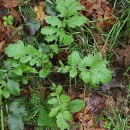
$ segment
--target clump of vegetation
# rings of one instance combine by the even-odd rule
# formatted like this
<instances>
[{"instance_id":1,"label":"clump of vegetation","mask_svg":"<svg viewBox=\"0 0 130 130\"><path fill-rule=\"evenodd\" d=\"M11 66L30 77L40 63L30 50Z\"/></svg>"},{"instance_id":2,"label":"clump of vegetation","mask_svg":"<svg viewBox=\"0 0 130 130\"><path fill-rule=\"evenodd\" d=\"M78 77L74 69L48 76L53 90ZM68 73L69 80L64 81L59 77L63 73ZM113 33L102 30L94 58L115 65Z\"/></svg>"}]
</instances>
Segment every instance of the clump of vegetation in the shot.
<instances>
[{"instance_id":1,"label":"clump of vegetation","mask_svg":"<svg viewBox=\"0 0 130 130\"><path fill-rule=\"evenodd\" d=\"M48 42L57 41L61 44L68 45L72 44L74 41L72 28L73 30L80 27L81 27L86 23L87 19L87 18L80 14L79 11L82 10L83 10L83 6L80 5L80 3L74 0L69 0L71 1L65 0L56 0L55 6L56 6L57 15L55 16L47 16L45 20L48 25L43 28L42 27L41 33L44 35L46 35L45 40Z\"/></svg>"},{"instance_id":2,"label":"clump of vegetation","mask_svg":"<svg viewBox=\"0 0 130 130\"><path fill-rule=\"evenodd\" d=\"M125 95L129 95L129 84L130 52L130 39L129 35L130 29L130 11L129 6L130 2L126 0L110 2L104 1L100 2L79 0L53 0L39 1L39 2L32 0L18 1L9 1L3 0L3 4L0 5L0 77L0 82L1 130L5 130L7 128L11 130L22 130L30 128L37 130L67 130L72 129L70 125L72 123L80 123L82 128L87 129L93 128L96 129L96 123L99 128L103 128L117 130L129 130L129 122L130 118L127 116L129 112L129 97L126 99ZM125 112L116 114L116 110L112 109L108 104L114 104L113 107L117 105L117 109L125 108ZM101 112L106 111L105 116L103 116L102 123L98 123L97 118ZM117 97L120 97L124 100L119 101ZM114 117L110 116L111 112ZM118 73L123 77L120 77Z\"/></svg>"},{"instance_id":3,"label":"clump of vegetation","mask_svg":"<svg viewBox=\"0 0 130 130\"><path fill-rule=\"evenodd\" d=\"M56 117L57 126L62 130L67 129L69 129L69 125L68 125L67 121L71 122L72 120L72 113L74 113L80 111L84 108L85 105L83 101L81 100L76 100L70 101L70 97L66 95L61 93L62 91L62 86L58 85L60 86L57 86L53 84L52 88L54 92L52 93L51 94L51 99L49 100L48 101L49 104L53 106L50 113L49 114L50 118L51 117L57 116Z\"/></svg>"},{"instance_id":4,"label":"clump of vegetation","mask_svg":"<svg viewBox=\"0 0 130 130\"><path fill-rule=\"evenodd\" d=\"M3 16L3 22L4 20L3 24L6 28L8 25L11 25L11 28L14 28L13 24L14 20L15 19L11 16L13 15L9 15L7 16Z\"/></svg>"}]
</instances>

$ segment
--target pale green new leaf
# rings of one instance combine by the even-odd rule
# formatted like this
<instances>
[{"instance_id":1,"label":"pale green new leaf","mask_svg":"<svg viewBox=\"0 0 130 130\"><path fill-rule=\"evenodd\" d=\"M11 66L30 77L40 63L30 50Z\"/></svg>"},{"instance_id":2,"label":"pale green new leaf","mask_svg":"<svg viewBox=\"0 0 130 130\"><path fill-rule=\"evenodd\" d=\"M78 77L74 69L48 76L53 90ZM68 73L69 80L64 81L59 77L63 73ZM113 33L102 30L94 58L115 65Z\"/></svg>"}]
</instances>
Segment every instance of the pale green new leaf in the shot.
<instances>
[{"instance_id":1,"label":"pale green new leaf","mask_svg":"<svg viewBox=\"0 0 130 130\"><path fill-rule=\"evenodd\" d=\"M5 50L5 54L6 53L8 57L13 57L14 59L18 59L26 55L26 47L25 47L23 42L21 41L19 41L15 44L9 44Z\"/></svg>"},{"instance_id":2,"label":"pale green new leaf","mask_svg":"<svg viewBox=\"0 0 130 130\"><path fill-rule=\"evenodd\" d=\"M86 64L86 66L90 66L91 67L98 63L102 61L102 55L99 51L98 53L92 54L88 54L88 56L85 56L83 59Z\"/></svg>"},{"instance_id":3,"label":"pale green new leaf","mask_svg":"<svg viewBox=\"0 0 130 130\"><path fill-rule=\"evenodd\" d=\"M77 51L73 51L68 57L68 64L76 68L79 63L81 59L79 53Z\"/></svg>"},{"instance_id":4,"label":"pale green new leaf","mask_svg":"<svg viewBox=\"0 0 130 130\"><path fill-rule=\"evenodd\" d=\"M64 67L65 69L64 63L63 65L62 61L59 60L59 64L62 66L58 68L57 72L63 72L64 73L69 72L67 71L64 72ZM68 68L68 70L69 70L69 69Z\"/></svg>"},{"instance_id":5,"label":"pale green new leaf","mask_svg":"<svg viewBox=\"0 0 130 130\"><path fill-rule=\"evenodd\" d=\"M65 5L67 8L67 16L69 17L70 16L77 15L79 10L83 10L84 7L82 6L81 5L78 1L74 0L65 0Z\"/></svg>"},{"instance_id":6,"label":"pale green new leaf","mask_svg":"<svg viewBox=\"0 0 130 130\"><path fill-rule=\"evenodd\" d=\"M68 111L64 111L63 114L64 119L66 119L68 121L72 121L72 114Z\"/></svg>"},{"instance_id":7,"label":"pale green new leaf","mask_svg":"<svg viewBox=\"0 0 130 130\"><path fill-rule=\"evenodd\" d=\"M20 62L24 63L28 63L27 62L32 60L32 56L30 54L29 56L25 56L20 59Z\"/></svg>"},{"instance_id":8,"label":"pale green new leaf","mask_svg":"<svg viewBox=\"0 0 130 130\"><path fill-rule=\"evenodd\" d=\"M49 117L53 117L57 115L57 114L60 109L60 107L55 107L57 108L52 108L50 114L49 112Z\"/></svg>"},{"instance_id":9,"label":"pale green new leaf","mask_svg":"<svg viewBox=\"0 0 130 130\"><path fill-rule=\"evenodd\" d=\"M1 94L0 92L0 96L2 94L4 98L9 98L10 94L9 90L6 88L4 88L2 92Z\"/></svg>"},{"instance_id":10,"label":"pale green new leaf","mask_svg":"<svg viewBox=\"0 0 130 130\"><path fill-rule=\"evenodd\" d=\"M60 99L61 103L68 103L70 101L70 97L64 94L62 94L61 96L60 94Z\"/></svg>"},{"instance_id":11,"label":"pale green new leaf","mask_svg":"<svg viewBox=\"0 0 130 130\"><path fill-rule=\"evenodd\" d=\"M60 113L56 116L57 120L56 120L58 127L62 130L69 129L69 126L66 121L65 121L63 116L62 113Z\"/></svg>"},{"instance_id":12,"label":"pale green new leaf","mask_svg":"<svg viewBox=\"0 0 130 130\"><path fill-rule=\"evenodd\" d=\"M85 104L83 100L77 100L79 99L71 101L70 101L68 106L68 110L73 113L81 111L85 106Z\"/></svg>"},{"instance_id":13,"label":"pale green new leaf","mask_svg":"<svg viewBox=\"0 0 130 130\"><path fill-rule=\"evenodd\" d=\"M68 102L64 103L61 104L62 109L66 109L68 106Z\"/></svg>"},{"instance_id":14,"label":"pale green new leaf","mask_svg":"<svg viewBox=\"0 0 130 130\"><path fill-rule=\"evenodd\" d=\"M103 68L101 67L97 68L96 66L94 70L93 68L91 71L91 76L92 84L94 84L95 85L100 83L105 84L109 82L111 80L112 76L111 71L104 67Z\"/></svg>"},{"instance_id":15,"label":"pale green new leaf","mask_svg":"<svg viewBox=\"0 0 130 130\"><path fill-rule=\"evenodd\" d=\"M59 48L58 50L58 45L57 44L53 44L49 46L53 51L54 53L58 54Z\"/></svg>"},{"instance_id":16,"label":"pale green new leaf","mask_svg":"<svg viewBox=\"0 0 130 130\"><path fill-rule=\"evenodd\" d=\"M60 85L58 85L56 89L56 93L59 94L62 92L62 86Z\"/></svg>"},{"instance_id":17,"label":"pale green new leaf","mask_svg":"<svg viewBox=\"0 0 130 130\"><path fill-rule=\"evenodd\" d=\"M77 76L77 69L73 67L73 68L70 69L69 73L70 77L75 78L73 77Z\"/></svg>"},{"instance_id":18,"label":"pale green new leaf","mask_svg":"<svg viewBox=\"0 0 130 130\"><path fill-rule=\"evenodd\" d=\"M89 66L88 65L88 57L86 56L81 60L80 61L78 64L78 69L81 71L85 71L86 67L86 66L91 67Z\"/></svg>"},{"instance_id":19,"label":"pale green new leaf","mask_svg":"<svg viewBox=\"0 0 130 130\"><path fill-rule=\"evenodd\" d=\"M30 66L33 66L37 64L39 67L40 65L40 63L38 59L37 58L33 58L30 62Z\"/></svg>"},{"instance_id":20,"label":"pale green new leaf","mask_svg":"<svg viewBox=\"0 0 130 130\"><path fill-rule=\"evenodd\" d=\"M47 16L45 20L46 22L47 23L51 25L52 26L58 26L59 29L62 25L62 22L58 17L54 16Z\"/></svg>"},{"instance_id":21,"label":"pale green new leaf","mask_svg":"<svg viewBox=\"0 0 130 130\"><path fill-rule=\"evenodd\" d=\"M58 16L63 17L68 17L78 14L78 11L83 9L83 6L80 5L79 2L78 2L75 0L56 0L56 7L57 11L61 14Z\"/></svg>"},{"instance_id":22,"label":"pale green new leaf","mask_svg":"<svg viewBox=\"0 0 130 130\"><path fill-rule=\"evenodd\" d=\"M71 45L69 44L73 43L74 40L72 35L69 35L65 34L63 40L62 41L64 45Z\"/></svg>"},{"instance_id":23,"label":"pale green new leaf","mask_svg":"<svg viewBox=\"0 0 130 130\"><path fill-rule=\"evenodd\" d=\"M108 62L107 61L102 59L102 54L100 52L93 54L89 54L88 56L84 57L82 61L80 62L79 67L81 69L79 69L81 72L80 77L86 84L89 83L93 85L96 85L100 83L105 84L111 80L112 76L111 77L111 72L106 66ZM85 67L91 67L87 69L86 69L87 68ZM85 72L85 69L87 70Z\"/></svg>"},{"instance_id":24,"label":"pale green new leaf","mask_svg":"<svg viewBox=\"0 0 130 130\"><path fill-rule=\"evenodd\" d=\"M58 38L57 35L46 35L45 39L47 42L51 42L57 39Z\"/></svg>"},{"instance_id":25,"label":"pale green new leaf","mask_svg":"<svg viewBox=\"0 0 130 130\"><path fill-rule=\"evenodd\" d=\"M63 73L65 73L69 72L70 68L70 66L64 66L62 67L61 65L61 72ZM60 68L59 67L59 69L60 69Z\"/></svg>"},{"instance_id":26,"label":"pale green new leaf","mask_svg":"<svg viewBox=\"0 0 130 130\"><path fill-rule=\"evenodd\" d=\"M66 8L64 0L56 0L56 10L60 13L60 17L63 17L67 15L67 8Z\"/></svg>"},{"instance_id":27,"label":"pale green new leaf","mask_svg":"<svg viewBox=\"0 0 130 130\"><path fill-rule=\"evenodd\" d=\"M85 70L80 73L80 78L87 84L91 82L91 73L89 71L85 71Z\"/></svg>"},{"instance_id":28,"label":"pale green new leaf","mask_svg":"<svg viewBox=\"0 0 130 130\"><path fill-rule=\"evenodd\" d=\"M50 69L43 68L43 69L39 71L39 75L41 78L45 78L50 72Z\"/></svg>"},{"instance_id":29,"label":"pale green new leaf","mask_svg":"<svg viewBox=\"0 0 130 130\"><path fill-rule=\"evenodd\" d=\"M59 37L59 41L62 45L63 41L63 40L66 34L64 30L60 30L57 34Z\"/></svg>"},{"instance_id":30,"label":"pale green new leaf","mask_svg":"<svg viewBox=\"0 0 130 130\"><path fill-rule=\"evenodd\" d=\"M87 19L85 16L74 16L68 20L67 21L67 25L72 28L74 28L82 26L86 23Z\"/></svg>"},{"instance_id":31,"label":"pale green new leaf","mask_svg":"<svg viewBox=\"0 0 130 130\"><path fill-rule=\"evenodd\" d=\"M21 66L19 66L14 69L14 73L17 75L22 75L23 73L22 68L21 70Z\"/></svg>"},{"instance_id":32,"label":"pale green new leaf","mask_svg":"<svg viewBox=\"0 0 130 130\"><path fill-rule=\"evenodd\" d=\"M27 54L30 55L34 55L37 51L34 47L33 45L27 45L26 50L27 50Z\"/></svg>"},{"instance_id":33,"label":"pale green new leaf","mask_svg":"<svg viewBox=\"0 0 130 130\"><path fill-rule=\"evenodd\" d=\"M53 27L45 26L45 27L41 29L41 33L44 35L51 35L57 32L58 31L57 28Z\"/></svg>"},{"instance_id":34,"label":"pale green new leaf","mask_svg":"<svg viewBox=\"0 0 130 130\"><path fill-rule=\"evenodd\" d=\"M34 73L34 74L38 73L36 69L33 67L26 65L22 65L22 71L28 73Z\"/></svg>"},{"instance_id":35,"label":"pale green new leaf","mask_svg":"<svg viewBox=\"0 0 130 130\"><path fill-rule=\"evenodd\" d=\"M58 101L58 99L56 98L50 98L52 99L48 100L48 103L52 105L52 104L56 104Z\"/></svg>"}]
</instances>

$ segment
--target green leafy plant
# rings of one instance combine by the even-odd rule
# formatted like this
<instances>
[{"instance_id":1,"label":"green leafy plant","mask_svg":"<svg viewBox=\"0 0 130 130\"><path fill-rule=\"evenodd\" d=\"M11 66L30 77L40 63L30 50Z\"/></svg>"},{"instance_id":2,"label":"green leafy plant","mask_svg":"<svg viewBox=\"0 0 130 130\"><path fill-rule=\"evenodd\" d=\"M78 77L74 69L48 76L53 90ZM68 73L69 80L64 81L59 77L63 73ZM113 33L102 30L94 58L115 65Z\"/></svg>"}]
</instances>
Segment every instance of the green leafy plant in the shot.
<instances>
[{"instance_id":1,"label":"green leafy plant","mask_svg":"<svg viewBox=\"0 0 130 130\"><path fill-rule=\"evenodd\" d=\"M2 97L7 98L11 95L9 94L15 95L15 96L19 94L20 90L20 87L19 82L24 83L22 84L27 84L30 79L31 79L31 73L32 75L32 76L37 75L41 78L45 78L49 73L52 67L52 65L47 54L45 53L43 53L42 49L37 49L32 45L27 45L27 46L21 41L19 41L15 44L11 44L5 49L5 53L6 53L8 57L6 61L3 62L3 66L0 69L0 102L2 99Z\"/></svg>"},{"instance_id":2,"label":"green leafy plant","mask_svg":"<svg viewBox=\"0 0 130 130\"><path fill-rule=\"evenodd\" d=\"M46 98L44 99L42 94L38 91L35 91L35 89L32 95L31 94L31 98L32 99L28 100L28 97L24 98L22 98L21 97L20 102L25 104L26 108L28 114L24 119L25 122L35 124L37 127L37 129L48 130L46 129L53 130L57 130L57 127L56 122L54 118L49 117L49 114L51 107L48 103L47 101L49 101Z\"/></svg>"},{"instance_id":3,"label":"green leafy plant","mask_svg":"<svg viewBox=\"0 0 130 130\"><path fill-rule=\"evenodd\" d=\"M11 79L7 79L7 80L1 78L0 81L0 104L2 104L2 98L9 98L10 96L10 94L15 95L15 96L19 94L20 90L19 85L19 83ZM6 73L3 74L6 76Z\"/></svg>"},{"instance_id":4,"label":"green leafy plant","mask_svg":"<svg viewBox=\"0 0 130 130\"><path fill-rule=\"evenodd\" d=\"M111 79L112 78L111 71L107 68L107 64L108 62L104 59L103 61L102 54L100 52L93 54L88 54L88 56L86 56L82 58L81 58L80 54L76 51L73 51L68 57L68 63L67 61L68 65L67 66L63 66L65 65L60 61L61 67L57 70L60 72L66 73L69 72L70 77L74 78L74 76L75 78L78 74L79 76L84 82L84 83L88 84L88 83L95 86L96 85L98 85L100 83L104 84L108 83Z\"/></svg>"},{"instance_id":5,"label":"green leafy plant","mask_svg":"<svg viewBox=\"0 0 130 130\"><path fill-rule=\"evenodd\" d=\"M59 50L58 45L56 44L47 45L44 43L43 43L39 45L39 48L43 50L43 52L47 54L49 57L50 55L50 59L51 57L52 59L54 54L58 54Z\"/></svg>"},{"instance_id":6,"label":"green leafy plant","mask_svg":"<svg viewBox=\"0 0 130 130\"><path fill-rule=\"evenodd\" d=\"M104 124L104 128L107 128L109 130L111 129L111 122L105 122Z\"/></svg>"},{"instance_id":7,"label":"green leafy plant","mask_svg":"<svg viewBox=\"0 0 130 130\"><path fill-rule=\"evenodd\" d=\"M1 81L3 82L0 82L0 106L2 103L2 97L7 98L9 98L10 94L10 93L5 81Z\"/></svg>"},{"instance_id":8,"label":"green leafy plant","mask_svg":"<svg viewBox=\"0 0 130 130\"><path fill-rule=\"evenodd\" d=\"M43 53L42 49L37 49L32 45L27 45L26 47L22 41L19 41L15 44L11 44L5 49L5 53L6 53L8 57L12 57L6 60L8 61L5 61L5 65L6 67L10 65L10 69L12 73L18 76L23 76L23 74L28 73L26 74L31 73L35 74L39 73L39 76L42 78L44 78L49 74L51 67L52 66L50 61L49 60L49 56L48 58L47 54ZM38 73L38 68L40 68L40 70Z\"/></svg>"},{"instance_id":9,"label":"green leafy plant","mask_svg":"<svg viewBox=\"0 0 130 130\"><path fill-rule=\"evenodd\" d=\"M9 112L10 114L8 116L8 125L10 129L11 130L23 130L24 129L24 125L23 120L22 118L27 115L27 113L24 106L23 106L17 101L13 102L12 102L9 107Z\"/></svg>"},{"instance_id":10,"label":"green leafy plant","mask_svg":"<svg viewBox=\"0 0 130 130\"><path fill-rule=\"evenodd\" d=\"M57 16L47 16L45 20L48 25L41 29L41 33L46 36L45 39L47 42L56 41L58 40L60 44L69 45L74 41L74 40L73 36L69 30L77 28L82 26L86 23L87 19L87 18L80 14L79 11L82 10L83 10L83 6L82 6L75 0L56 0L56 6Z\"/></svg>"},{"instance_id":11,"label":"green leafy plant","mask_svg":"<svg viewBox=\"0 0 130 130\"><path fill-rule=\"evenodd\" d=\"M3 16L3 22L4 20L3 24L6 28L8 25L11 25L11 28L14 28L13 24L14 20L15 19L11 16L13 15L9 15L7 16Z\"/></svg>"},{"instance_id":12,"label":"green leafy plant","mask_svg":"<svg viewBox=\"0 0 130 130\"><path fill-rule=\"evenodd\" d=\"M50 130L57 130L58 127L57 127L55 119L54 119L50 117L49 116L48 111L47 110L43 110L43 108L39 111L38 115L37 124L39 127L42 127L42 129L46 127L47 128Z\"/></svg>"},{"instance_id":13,"label":"green leafy plant","mask_svg":"<svg viewBox=\"0 0 130 130\"><path fill-rule=\"evenodd\" d=\"M62 87L63 86L59 85L56 87L57 86L53 84L53 87L52 87L54 91L55 92L51 93L51 98L48 102L49 104L53 106L53 108L52 108L50 113L49 114L50 117L56 117L56 121L58 126L61 130L68 129L69 129L69 125L68 125L67 121L71 122L72 120L72 113L77 112L83 109L85 105L84 102L85 101L80 100L76 100L70 101L70 97L64 94L62 94Z\"/></svg>"}]
</instances>

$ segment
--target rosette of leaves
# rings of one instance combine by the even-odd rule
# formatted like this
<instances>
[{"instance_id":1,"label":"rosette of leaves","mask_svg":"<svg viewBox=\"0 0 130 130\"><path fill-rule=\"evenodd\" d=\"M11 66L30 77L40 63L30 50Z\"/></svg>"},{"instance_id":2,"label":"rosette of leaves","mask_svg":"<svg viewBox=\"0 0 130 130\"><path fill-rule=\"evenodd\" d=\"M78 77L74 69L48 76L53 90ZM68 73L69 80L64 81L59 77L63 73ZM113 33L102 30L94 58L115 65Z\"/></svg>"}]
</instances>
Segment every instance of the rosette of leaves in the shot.
<instances>
[{"instance_id":1,"label":"rosette of leaves","mask_svg":"<svg viewBox=\"0 0 130 130\"><path fill-rule=\"evenodd\" d=\"M45 78L49 73L52 66L51 61L50 63L49 58L47 54L45 53L43 53L42 49L37 49L32 45L27 45L27 46L21 41L19 41L15 44L10 44L5 50L5 52L9 58L4 62L5 67L8 72L9 76L14 79L19 79L19 80L24 76L22 75L33 74L40 74L38 75L42 78ZM26 79L24 77L23 79L23 83L27 83ZM41 71L38 71L39 70Z\"/></svg>"},{"instance_id":2,"label":"rosette of leaves","mask_svg":"<svg viewBox=\"0 0 130 130\"><path fill-rule=\"evenodd\" d=\"M72 30L78 27L80 27L84 25L86 23L87 19L87 18L80 14L79 11L82 10L83 10L83 6L79 5L81 4L75 0L56 0L56 7L57 15L55 16L47 16L45 20L48 25L41 29L41 32L44 36L45 34L45 40L48 42L56 41L58 40L60 44L69 45L74 41L73 35L67 30Z\"/></svg>"},{"instance_id":3,"label":"rosette of leaves","mask_svg":"<svg viewBox=\"0 0 130 130\"><path fill-rule=\"evenodd\" d=\"M68 57L68 63L67 61L68 65L67 66L63 66L65 65L60 61L61 67L57 70L64 73L69 73L70 77L74 78L74 76L75 78L78 74L81 79L82 79L84 83L93 85L94 86L99 84L100 83L104 84L108 83L111 79L112 77L111 72L107 67L108 61L106 61L106 60L102 58L102 54L100 52L93 54L87 54L89 55L82 58L78 52L77 51L73 51Z\"/></svg>"},{"instance_id":4,"label":"rosette of leaves","mask_svg":"<svg viewBox=\"0 0 130 130\"><path fill-rule=\"evenodd\" d=\"M50 117L56 117L56 121L57 125L61 130L68 129L69 129L69 126L67 122L69 121L70 123L72 120L72 113L74 113L82 110L85 106L84 101L80 100L76 100L70 101L70 97L65 94L62 93L62 86L60 85L57 86L57 88L55 84L53 84L53 91L55 92L51 93L51 98L48 102L51 106L52 104L52 108L50 113L49 114Z\"/></svg>"}]
</instances>

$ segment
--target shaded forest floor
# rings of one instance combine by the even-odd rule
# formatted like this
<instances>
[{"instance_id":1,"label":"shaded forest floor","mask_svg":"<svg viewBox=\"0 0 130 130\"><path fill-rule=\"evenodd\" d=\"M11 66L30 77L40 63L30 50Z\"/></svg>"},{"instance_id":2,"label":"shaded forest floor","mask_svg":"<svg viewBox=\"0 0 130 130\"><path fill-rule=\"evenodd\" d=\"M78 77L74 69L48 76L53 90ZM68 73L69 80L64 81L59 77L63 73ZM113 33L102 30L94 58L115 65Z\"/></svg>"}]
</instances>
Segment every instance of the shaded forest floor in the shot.
<instances>
[{"instance_id":1,"label":"shaded forest floor","mask_svg":"<svg viewBox=\"0 0 130 130\"><path fill-rule=\"evenodd\" d=\"M75 130L130 130L130 0L63 0L0 0L0 84L1 122L1 130L62 130L66 129ZM72 101L78 101L75 103Z\"/></svg>"}]
</instances>

